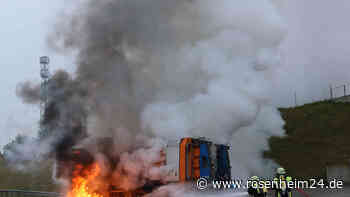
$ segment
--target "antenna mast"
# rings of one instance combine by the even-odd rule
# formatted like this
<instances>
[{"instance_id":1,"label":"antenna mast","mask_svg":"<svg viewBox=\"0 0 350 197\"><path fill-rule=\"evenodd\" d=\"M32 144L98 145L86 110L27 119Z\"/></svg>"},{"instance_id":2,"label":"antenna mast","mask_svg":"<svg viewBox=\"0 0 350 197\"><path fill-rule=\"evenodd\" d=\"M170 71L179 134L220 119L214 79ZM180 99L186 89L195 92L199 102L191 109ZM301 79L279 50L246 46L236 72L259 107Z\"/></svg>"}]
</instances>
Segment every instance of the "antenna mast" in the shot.
<instances>
[{"instance_id":1,"label":"antenna mast","mask_svg":"<svg viewBox=\"0 0 350 197\"><path fill-rule=\"evenodd\" d=\"M43 124L43 122L45 114L45 110L47 109L49 97L49 84L50 76L49 67L49 63L50 61L48 56L44 56L40 57L40 75L42 80L41 82L40 97L41 95L40 104L40 124L39 137L41 137L45 136L46 133L47 135L46 129L47 129Z\"/></svg>"}]
</instances>

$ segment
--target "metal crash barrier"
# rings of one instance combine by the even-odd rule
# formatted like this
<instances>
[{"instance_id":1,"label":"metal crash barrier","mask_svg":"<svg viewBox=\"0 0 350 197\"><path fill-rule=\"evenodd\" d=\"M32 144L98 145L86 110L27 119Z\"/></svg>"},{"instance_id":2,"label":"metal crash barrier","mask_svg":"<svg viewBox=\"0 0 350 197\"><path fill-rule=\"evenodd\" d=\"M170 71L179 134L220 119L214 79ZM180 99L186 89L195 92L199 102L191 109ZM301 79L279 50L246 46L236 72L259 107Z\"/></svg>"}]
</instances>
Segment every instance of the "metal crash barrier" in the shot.
<instances>
[{"instance_id":1,"label":"metal crash barrier","mask_svg":"<svg viewBox=\"0 0 350 197\"><path fill-rule=\"evenodd\" d=\"M34 191L16 190L0 190L0 197L58 197L63 196L59 193L53 192L48 192Z\"/></svg>"}]
</instances>

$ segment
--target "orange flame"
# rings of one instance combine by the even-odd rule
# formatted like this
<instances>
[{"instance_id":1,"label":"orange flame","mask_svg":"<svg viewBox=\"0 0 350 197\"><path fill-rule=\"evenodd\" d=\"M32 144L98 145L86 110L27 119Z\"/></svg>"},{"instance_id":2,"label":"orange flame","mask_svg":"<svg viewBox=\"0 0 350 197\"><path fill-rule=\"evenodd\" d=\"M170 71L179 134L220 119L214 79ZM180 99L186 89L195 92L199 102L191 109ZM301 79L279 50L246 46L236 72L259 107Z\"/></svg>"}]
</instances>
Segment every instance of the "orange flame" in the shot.
<instances>
[{"instance_id":1,"label":"orange flame","mask_svg":"<svg viewBox=\"0 0 350 197\"><path fill-rule=\"evenodd\" d=\"M71 188L69 192L67 193L67 197L104 197L104 196L92 190L89 186L89 185L93 184L95 180L98 176L99 175L101 170L99 166L95 163L88 167L83 168L85 167L82 165L77 164L73 173L73 177L71 181Z\"/></svg>"}]
</instances>

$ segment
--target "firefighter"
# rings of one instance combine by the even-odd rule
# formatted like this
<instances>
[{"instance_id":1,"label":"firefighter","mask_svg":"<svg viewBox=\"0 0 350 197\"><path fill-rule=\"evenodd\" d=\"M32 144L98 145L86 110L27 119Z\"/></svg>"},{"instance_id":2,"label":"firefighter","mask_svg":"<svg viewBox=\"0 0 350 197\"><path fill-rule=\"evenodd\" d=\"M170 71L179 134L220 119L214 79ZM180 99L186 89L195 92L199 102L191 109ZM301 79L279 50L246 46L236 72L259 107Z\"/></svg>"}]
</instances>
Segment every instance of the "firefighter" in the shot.
<instances>
[{"instance_id":1,"label":"firefighter","mask_svg":"<svg viewBox=\"0 0 350 197\"><path fill-rule=\"evenodd\" d=\"M278 167L276 171L276 176L274 179L274 187L273 187L275 191L275 197L292 197L292 193L291 188L288 187L288 182L292 181L292 177L288 176L285 169L281 167Z\"/></svg>"},{"instance_id":2,"label":"firefighter","mask_svg":"<svg viewBox=\"0 0 350 197\"><path fill-rule=\"evenodd\" d=\"M264 184L262 187L262 185L260 185L265 183L261 180L260 180L258 176L254 176L250 178L250 182L251 181L249 186L248 191L249 196L258 197L266 197L267 195L267 189Z\"/></svg>"}]
</instances>

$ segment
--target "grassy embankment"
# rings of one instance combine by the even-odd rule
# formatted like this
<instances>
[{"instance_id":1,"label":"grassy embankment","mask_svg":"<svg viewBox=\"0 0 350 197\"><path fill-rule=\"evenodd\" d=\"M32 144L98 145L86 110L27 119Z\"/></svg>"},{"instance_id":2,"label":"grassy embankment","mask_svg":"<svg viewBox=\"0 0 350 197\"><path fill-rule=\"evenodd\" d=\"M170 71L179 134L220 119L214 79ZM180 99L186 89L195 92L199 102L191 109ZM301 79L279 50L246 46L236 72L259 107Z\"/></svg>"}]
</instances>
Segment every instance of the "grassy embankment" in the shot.
<instances>
[{"instance_id":1,"label":"grassy embankment","mask_svg":"<svg viewBox=\"0 0 350 197\"><path fill-rule=\"evenodd\" d=\"M286 137L271 137L269 141L270 147L270 151L265 152L264 156L272 159L282 166L286 168L291 175L295 177L305 178L326 177L326 166L332 165L345 164L350 166L350 103L337 103L330 101L323 101L292 108L281 108L280 111L282 116L286 123L285 125Z\"/></svg>"},{"instance_id":2,"label":"grassy embankment","mask_svg":"<svg viewBox=\"0 0 350 197\"><path fill-rule=\"evenodd\" d=\"M45 191L57 191L58 187L54 183L52 177L52 162L47 162L49 161L41 162L34 165L37 167L30 168L23 170L17 170L7 164L4 160L0 158L0 189L17 189L22 190Z\"/></svg>"}]
</instances>

